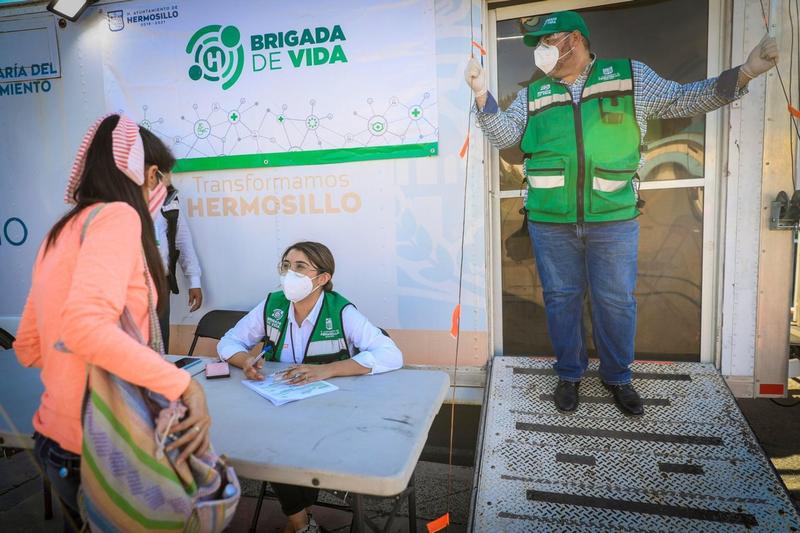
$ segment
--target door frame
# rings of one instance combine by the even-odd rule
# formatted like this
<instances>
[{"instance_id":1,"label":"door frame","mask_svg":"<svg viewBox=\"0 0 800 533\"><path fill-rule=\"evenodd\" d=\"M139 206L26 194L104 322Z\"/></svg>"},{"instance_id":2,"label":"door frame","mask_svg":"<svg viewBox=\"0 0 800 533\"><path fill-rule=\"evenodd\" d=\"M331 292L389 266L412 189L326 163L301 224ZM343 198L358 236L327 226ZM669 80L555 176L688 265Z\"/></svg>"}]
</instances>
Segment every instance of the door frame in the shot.
<instances>
[{"instance_id":1,"label":"door frame","mask_svg":"<svg viewBox=\"0 0 800 533\"><path fill-rule=\"evenodd\" d=\"M668 181L663 183L641 182L641 190L702 187L704 191L701 290L701 326L700 361L719 364L721 299L722 263L724 252L720 221L724 215L725 204L720 195L720 181L723 171L723 163L726 159L727 135L724 126L727 122L727 113L724 109L706 115L704 167L704 178L698 179ZM487 165L485 171L489 188L487 218L489 256L489 325L490 349L493 355L503 355L502 247L500 213L500 200L521 195L521 191L500 191L499 178L499 152L484 138ZM494 8L485 2L482 10L487 22L485 34L488 62L487 75L489 89L497 95L497 43L496 27L497 21L543 14L566 9L579 9L604 5L628 3L632 0L542 0L528 4ZM717 76L728 66L731 32L729 0L708 0L707 77Z\"/></svg>"}]
</instances>

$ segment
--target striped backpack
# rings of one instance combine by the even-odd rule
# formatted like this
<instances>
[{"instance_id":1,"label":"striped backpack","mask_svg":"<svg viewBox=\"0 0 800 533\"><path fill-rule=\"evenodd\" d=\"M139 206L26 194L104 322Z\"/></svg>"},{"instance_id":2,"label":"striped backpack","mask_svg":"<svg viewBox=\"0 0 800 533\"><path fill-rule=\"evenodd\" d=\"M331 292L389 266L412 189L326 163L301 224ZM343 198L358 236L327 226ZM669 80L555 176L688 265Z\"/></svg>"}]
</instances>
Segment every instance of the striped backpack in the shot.
<instances>
[{"instance_id":1,"label":"striped backpack","mask_svg":"<svg viewBox=\"0 0 800 533\"><path fill-rule=\"evenodd\" d=\"M170 402L163 396L125 381L101 368L91 364L88 370L87 389L82 412L83 436L81 470L81 503L84 519L94 531L220 532L231 522L242 492L236 474L210 447L204 454L191 454L188 461L179 466L175 465L180 450L165 451L163 447L172 440L168 423L162 434L157 430L159 415L179 413L186 409L178 402ZM148 288L151 348L163 354L163 348L145 260L145 277ZM127 307L120 318L120 327L140 343L145 343ZM103 206L95 207L84 224L81 235L81 242L92 219ZM169 422L178 421L174 415Z\"/></svg>"}]
</instances>

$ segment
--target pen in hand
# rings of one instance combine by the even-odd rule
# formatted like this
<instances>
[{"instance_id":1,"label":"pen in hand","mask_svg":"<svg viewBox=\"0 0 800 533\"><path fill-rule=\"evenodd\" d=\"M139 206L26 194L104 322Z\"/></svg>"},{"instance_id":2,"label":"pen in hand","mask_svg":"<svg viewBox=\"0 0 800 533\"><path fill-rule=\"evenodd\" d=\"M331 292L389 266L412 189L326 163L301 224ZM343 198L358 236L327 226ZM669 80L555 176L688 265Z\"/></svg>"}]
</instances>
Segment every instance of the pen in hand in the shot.
<instances>
[{"instance_id":1,"label":"pen in hand","mask_svg":"<svg viewBox=\"0 0 800 533\"><path fill-rule=\"evenodd\" d=\"M264 377L259 371L263 364L266 355L273 350L271 345L267 345L259 354L248 361L247 362L244 368L245 374L248 379L260 381L264 379Z\"/></svg>"}]
</instances>

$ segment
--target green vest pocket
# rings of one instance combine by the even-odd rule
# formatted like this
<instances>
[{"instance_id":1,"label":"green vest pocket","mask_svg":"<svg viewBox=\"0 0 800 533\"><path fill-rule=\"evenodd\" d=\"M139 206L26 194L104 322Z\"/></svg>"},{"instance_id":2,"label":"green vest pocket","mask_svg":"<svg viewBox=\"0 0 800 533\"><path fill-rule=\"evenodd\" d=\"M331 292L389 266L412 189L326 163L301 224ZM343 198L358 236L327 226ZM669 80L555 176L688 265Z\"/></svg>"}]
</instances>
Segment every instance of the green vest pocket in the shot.
<instances>
[{"instance_id":1,"label":"green vest pocket","mask_svg":"<svg viewBox=\"0 0 800 533\"><path fill-rule=\"evenodd\" d=\"M570 210L567 200L566 173L565 161L559 158L544 160L527 160L526 165L526 179L528 183L528 195L526 207L530 213L565 214Z\"/></svg>"},{"instance_id":2,"label":"green vest pocket","mask_svg":"<svg viewBox=\"0 0 800 533\"><path fill-rule=\"evenodd\" d=\"M625 108L622 103L622 99L616 96L610 97L601 97L597 99L598 101L600 116L603 123L608 124L621 124L625 116Z\"/></svg>"},{"instance_id":3,"label":"green vest pocket","mask_svg":"<svg viewBox=\"0 0 800 533\"><path fill-rule=\"evenodd\" d=\"M620 210L630 209L637 204L632 182L632 178L637 168L615 169L595 166L591 175L591 189L589 211L594 214L609 213Z\"/></svg>"}]
</instances>

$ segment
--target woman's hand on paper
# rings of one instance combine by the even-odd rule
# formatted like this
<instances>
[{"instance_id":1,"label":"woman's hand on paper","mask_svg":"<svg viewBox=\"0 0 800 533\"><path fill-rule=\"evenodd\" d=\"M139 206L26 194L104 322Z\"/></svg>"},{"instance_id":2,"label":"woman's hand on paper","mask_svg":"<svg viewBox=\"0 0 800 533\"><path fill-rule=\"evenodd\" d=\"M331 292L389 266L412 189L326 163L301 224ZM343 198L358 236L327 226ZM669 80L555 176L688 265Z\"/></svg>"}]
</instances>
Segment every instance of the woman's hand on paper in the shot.
<instances>
[{"instance_id":1,"label":"woman's hand on paper","mask_svg":"<svg viewBox=\"0 0 800 533\"><path fill-rule=\"evenodd\" d=\"M311 365L300 364L290 367L277 376L286 383L292 385L302 385L331 378L333 374L331 367L327 364Z\"/></svg>"}]
</instances>

